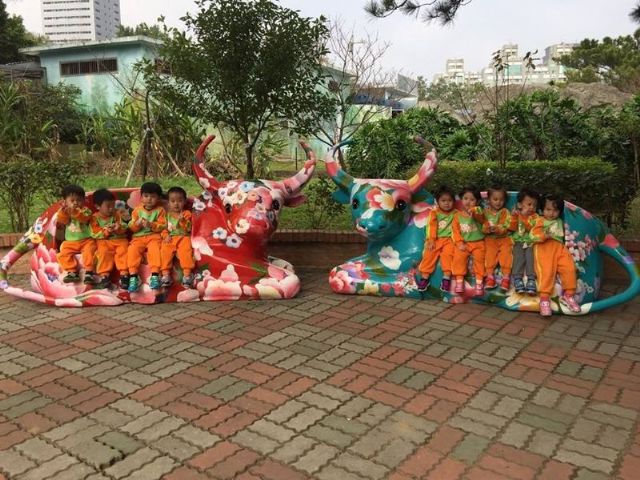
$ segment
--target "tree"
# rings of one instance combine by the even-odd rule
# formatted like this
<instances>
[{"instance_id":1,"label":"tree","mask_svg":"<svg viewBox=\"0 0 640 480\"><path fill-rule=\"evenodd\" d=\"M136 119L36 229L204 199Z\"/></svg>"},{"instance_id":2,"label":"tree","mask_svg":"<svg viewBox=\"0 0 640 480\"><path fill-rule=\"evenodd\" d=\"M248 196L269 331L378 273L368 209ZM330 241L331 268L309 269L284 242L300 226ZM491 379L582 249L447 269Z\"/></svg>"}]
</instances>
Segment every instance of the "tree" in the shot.
<instances>
[{"instance_id":1,"label":"tree","mask_svg":"<svg viewBox=\"0 0 640 480\"><path fill-rule=\"evenodd\" d=\"M631 101L625 104L619 115L619 119L620 131L624 133L631 145L633 156L633 166L634 178L636 186L640 186L640 94L637 94Z\"/></svg>"},{"instance_id":2,"label":"tree","mask_svg":"<svg viewBox=\"0 0 640 480\"><path fill-rule=\"evenodd\" d=\"M376 91L389 84L393 78L392 74L385 72L380 62L390 44L381 42L377 36L366 34L363 39L354 40L355 30L345 28L344 22L339 18L330 23L330 34L328 44L332 75L328 83L328 91L335 104L335 114L326 121L321 122L315 135L320 141L330 146L349 140L361 127L381 115L387 107L367 104L356 104L356 98L360 93L370 97L376 95ZM342 152L338 152L341 167L345 168Z\"/></svg>"},{"instance_id":3,"label":"tree","mask_svg":"<svg viewBox=\"0 0 640 480\"><path fill-rule=\"evenodd\" d=\"M44 37L37 36L32 34L25 29L23 22L22 17L14 15L9 16L6 10L6 6L4 0L0 0L0 64L15 62L23 59L22 55L19 53L19 49L36 45L43 42Z\"/></svg>"},{"instance_id":4,"label":"tree","mask_svg":"<svg viewBox=\"0 0 640 480\"><path fill-rule=\"evenodd\" d=\"M437 20L443 25L451 23L458 12L459 8L470 3L473 0L431 0L422 2L418 2L409 0L396 1L392 0L370 0L365 7L365 11L374 16L379 18L386 17L397 11L407 15L416 16L422 11L422 20L426 22Z\"/></svg>"},{"instance_id":5,"label":"tree","mask_svg":"<svg viewBox=\"0 0 640 480\"><path fill-rule=\"evenodd\" d=\"M159 52L172 73L171 77L153 75L147 80L150 87L164 91L176 106L207 123L222 124L241 136L244 143L248 178L254 178L254 150L264 131L276 121L291 120L292 130L302 134L310 134L322 118L329 118L333 112L334 102L318 86L326 79L319 60L328 53L325 47L328 31L322 19L301 18L297 12L280 6L268 0L196 0L198 10L195 15L189 14L182 18L189 33L166 27L168 39ZM152 70L153 66L149 64L146 71Z\"/></svg>"},{"instance_id":6,"label":"tree","mask_svg":"<svg viewBox=\"0 0 640 480\"><path fill-rule=\"evenodd\" d=\"M161 26L157 24L155 25L149 25L144 22L133 27L122 25L119 26L115 37L119 37L136 36L141 35L149 37L160 40L166 40L166 35Z\"/></svg>"},{"instance_id":7,"label":"tree","mask_svg":"<svg viewBox=\"0 0 640 480\"><path fill-rule=\"evenodd\" d=\"M585 39L568 55L563 55L559 60L561 64L568 68L567 75L569 81L587 83L601 81L615 86L624 91L635 92L640 88L640 28L632 35L621 36L616 38L606 37L601 40Z\"/></svg>"},{"instance_id":8,"label":"tree","mask_svg":"<svg viewBox=\"0 0 640 480\"><path fill-rule=\"evenodd\" d=\"M635 8L631 11L630 15L631 19L637 23L640 23L640 3L639 1Z\"/></svg>"}]
</instances>

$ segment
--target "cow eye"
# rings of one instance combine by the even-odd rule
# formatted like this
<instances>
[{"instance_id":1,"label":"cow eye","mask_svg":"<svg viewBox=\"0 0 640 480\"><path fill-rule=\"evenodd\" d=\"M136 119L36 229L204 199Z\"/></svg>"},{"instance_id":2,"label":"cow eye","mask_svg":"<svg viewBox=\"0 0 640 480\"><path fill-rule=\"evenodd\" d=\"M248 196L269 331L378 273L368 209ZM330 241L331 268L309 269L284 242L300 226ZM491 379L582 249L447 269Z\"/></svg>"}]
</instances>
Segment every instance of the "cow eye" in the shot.
<instances>
[{"instance_id":1,"label":"cow eye","mask_svg":"<svg viewBox=\"0 0 640 480\"><path fill-rule=\"evenodd\" d=\"M225 210L227 214L231 213L232 209L232 208L231 204L225 204Z\"/></svg>"},{"instance_id":2,"label":"cow eye","mask_svg":"<svg viewBox=\"0 0 640 480\"><path fill-rule=\"evenodd\" d=\"M403 211L406 209L407 205L405 201L403 200L398 200L396 204L396 209L400 210L398 211Z\"/></svg>"},{"instance_id":3,"label":"cow eye","mask_svg":"<svg viewBox=\"0 0 640 480\"><path fill-rule=\"evenodd\" d=\"M353 199L352 203L352 207L354 210L358 208L359 206L359 201L357 199Z\"/></svg>"},{"instance_id":4,"label":"cow eye","mask_svg":"<svg viewBox=\"0 0 640 480\"><path fill-rule=\"evenodd\" d=\"M277 200L273 200L272 204L272 208L275 210L279 210L280 206L280 202Z\"/></svg>"}]
</instances>

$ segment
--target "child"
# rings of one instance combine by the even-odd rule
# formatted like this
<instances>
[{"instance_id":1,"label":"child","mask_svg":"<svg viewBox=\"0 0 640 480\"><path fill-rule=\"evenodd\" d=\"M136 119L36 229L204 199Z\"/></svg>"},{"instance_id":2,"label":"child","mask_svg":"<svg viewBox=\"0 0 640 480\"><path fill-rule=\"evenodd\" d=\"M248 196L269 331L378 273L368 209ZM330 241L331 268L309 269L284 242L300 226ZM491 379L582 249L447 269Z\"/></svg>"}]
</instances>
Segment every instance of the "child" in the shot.
<instances>
[{"instance_id":1,"label":"child","mask_svg":"<svg viewBox=\"0 0 640 480\"><path fill-rule=\"evenodd\" d=\"M509 230L513 232L512 239L514 243L512 256L513 260L512 271L513 283L516 293L526 293L530 295L536 295L537 291L536 282L536 274L534 268L533 247L532 249L533 242L530 236L530 230L538 217L536 213L538 202L538 194L530 189L524 188L518 193L516 208L511 215L511 219ZM526 286L523 280L523 275L526 275L527 279Z\"/></svg>"},{"instance_id":2,"label":"child","mask_svg":"<svg viewBox=\"0 0 640 480\"><path fill-rule=\"evenodd\" d=\"M128 288L128 275L127 254L128 250L127 227L126 222L121 217L121 213L115 209L115 195L106 189L99 189L94 192L93 197L94 204L98 210L93 216L91 222L92 237L96 240L97 252L97 273L101 278L95 287L100 289L110 287L110 275L114 267L114 263L120 274L120 286L124 289Z\"/></svg>"},{"instance_id":3,"label":"child","mask_svg":"<svg viewBox=\"0 0 640 480\"><path fill-rule=\"evenodd\" d=\"M502 276L500 290L508 291L510 284L510 276L512 264L512 249L513 243L508 230L511 219L508 209L504 208L507 198L507 191L501 187L493 187L488 190L487 206L483 211L486 220L483 225L483 232L485 236L485 266L487 274L486 289L494 289L497 285L494 274L496 268L499 263Z\"/></svg>"},{"instance_id":4,"label":"child","mask_svg":"<svg viewBox=\"0 0 640 480\"><path fill-rule=\"evenodd\" d=\"M484 237L482 226L485 220L482 210L478 205L481 199L480 192L474 187L465 187L460 194L462 209L455 212L452 224L452 236L455 246L452 267L452 272L456 280L455 293L459 294L464 293L464 277L467 272L468 257L472 256L473 260L475 279L475 288L474 295L480 296L484 293L483 280L485 273L485 258Z\"/></svg>"},{"instance_id":5,"label":"child","mask_svg":"<svg viewBox=\"0 0 640 480\"><path fill-rule=\"evenodd\" d=\"M149 182L143 184L140 189L141 197L140 204L132 211L129 228L133 234L128 250L127 261L130 278L128 288L128 292L136 292L139 288L138 270L145 252L147 256L147 262L151 270L149 285L151 289L156 290L160 289L160 281L159 274L161 267L161 232L167 227L166 213L163 207L159 205L162 194L162 189L157 183Z\"/></svg>"},{"instance_id":6,"label":"child","mask_svg":"<svg viewBox=\"0 0 640 480\"><path fill-rule=\"evenodd\" d=\"M67 185L62 192L64 204L57 213L57 222L65 226L65 239L61 245L58 257L59 264L67 273L63 280L64 283L75 283L81 281L78 273L79 267L75 258L75 254L81 254L82 262L85 269L84 284L91 285L95 284L93 267L96 248L95 241L91 238L90 223L92 213L90 209L85 206L85 191L78 185Z\"/></svg>"},{"instance_id":7,"label":"child","mask_svg":"<svg viewBox=\"0 0 640 480\"><path fill-rule=\"evenodd\" d=\"M437 204L437 208L432 209L429 214L426 231L426 240L421 262L418 267L421 277L417 283L418 291L424 291L428 288L430 275L432 274L439 258L443 275L440 289L446 292L450 291L450 283L454 245L451 237L452 233L451 227L455 211L454 212L455 194L446 186L442 186L434 195Z\"/></svg>"},{"instance_id":8,"label":"child","mask_svg":"<svg viewBox=\"0 0 640 480\"><path fill-rule=\"evenodd\" d=\"M190 238L192 222L192 216L190 211L184 209L187 198L185 190L179 187L173 187L168 190L167 228L162 233L163 242L161 248L162 274L161 286L166 287L171 286L171 272L174 255L178 258L183 274L182 282L185 287L191 288L193 284L193 276L192 272L195 266Z\"/></svg>"},{"instance_id":9,"label":"child","mask_svg":"<svg viewBox=\"0 0 640 480\"><path fill-rule=\"evenodd\" d=\"M532 229L531 236L535 242L535 267L539 283L540 303L540 313L543 317L552 315L550 297L555 285L556 273L559 275L564 292L560 299L572 312L579 313L581 309L574 297L577 283L576 270L573 258L564 244L564 234L563 221L561 217L564 209L564 200L558 196L552 195L545 195L542 201L542 216L537 219Z\"/></svg>"}]
</instances>

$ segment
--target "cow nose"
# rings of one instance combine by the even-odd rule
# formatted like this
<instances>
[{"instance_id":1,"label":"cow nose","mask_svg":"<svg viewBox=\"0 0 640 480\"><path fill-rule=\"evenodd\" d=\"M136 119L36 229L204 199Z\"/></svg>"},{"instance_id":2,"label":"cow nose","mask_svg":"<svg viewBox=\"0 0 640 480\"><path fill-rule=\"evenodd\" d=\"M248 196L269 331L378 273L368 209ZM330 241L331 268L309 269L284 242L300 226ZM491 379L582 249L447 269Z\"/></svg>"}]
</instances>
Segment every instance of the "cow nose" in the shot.
<instances>
[{"instance_id":1,"label":"cow nose","mask_svg":"<svg viewBox=\"0 0 640 480\"><path fill-rule=\"evenodd\" d=\"M381 231L385 229L385 225L375 221L369 220L362 220L362 219L357 222L360 227L368 232L372 232Z\"/></svg>"}]
</instances>

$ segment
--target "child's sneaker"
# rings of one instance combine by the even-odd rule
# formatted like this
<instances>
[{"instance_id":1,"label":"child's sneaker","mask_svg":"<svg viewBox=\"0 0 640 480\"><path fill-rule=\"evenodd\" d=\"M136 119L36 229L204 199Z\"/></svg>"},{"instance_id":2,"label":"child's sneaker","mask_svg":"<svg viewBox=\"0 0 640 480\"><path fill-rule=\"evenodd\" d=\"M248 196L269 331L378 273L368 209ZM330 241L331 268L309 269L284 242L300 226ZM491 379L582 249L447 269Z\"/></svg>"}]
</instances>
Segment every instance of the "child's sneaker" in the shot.
<instances>
[{"instance_id":1,"label":"child's sneaker","mask_svg":"<svg viewBox=\"0 0 640 480\"><path fill-rule=\"evenodd\" d=\"M526 283L526 285L525 289L527 294L531 296L535 296L537 294L537 290L536 281L533 279L528 279Z\"/></svg>"},{"instance_id":2,"label":"child's sneaker","mask_svg":"<svg viewBox=\"0 0 640 480\"><path fill-rule=\"evenodd\" d=\"M497 283L494 276L492 275L487 277L486 282L485 288L488 289L492 289L497 287Z\"/></svg>"},{"instance_id":3,"label":"child's sneaker","mask_svg":"<svg viewBox=\"0 0 640 480\"><path fill-rule=\"evenodd\" d=\"M475 283L474 296L480 296L484 295L484 289L483 282L481 281Z\"/></svg>"},{"instance_id":4,"label":"child's sneaker","mask_svg":"<svg viewBox=\"0 0 640 480\"><path fill-rule=\"evenodd\" d=\"M80 278L78 274L75 272L68 272L66 276L63 279L63 283L75 283L80 282Z\"/></svg>"},{"instance_id":5,"label":"child's sneaker","mask_svg":"<svg viewBox=\"0 0 640 480\"><path fill-rule=\"evenodd\" d=\"M111 283L108 275L104 275L106 276L101 277L99 281L95 284L95 288L98 289L105 289L109 288Z\"/></svg>"},{"instance_id":6,"label":"child's sneaker","mask_svg":"<svg viewBox=\"0 0 640 480\"><path fill-rule=\"evenodd\" d=\"M149 280L149 287L153 290L159 290L160 288L160 279L158 274L152 274Z\"/></svg>"},{"instance_id":7,"label":"child's sneaker","mask_svg":"<svg viewBox=\"0 0 640 480\"><path fill-rule=\"evenodd\" d=\"M138 291L140 287L140 283L139 278L137 275L132 275L129 277L128 290L131 293L136 292Z\"/></svg>"},{"instance_id":8,"label":"child's sneaker","mask_svg":"<svg viewBox=\"0 0 640 480\"><path fill-rule=\"evenodd\" d=\"M525 285L522 279L523 278L515 278L513 282L513 283L516 293L520 294L525 293L526 289L525 290Z\"/></svg>"},{"instance_id":9,"label":"child's sneaker","mask_svg":"<svg viewBox=\"0 0 640 480\"><path fill-rule=\"evenodd\" d=\"M161 287L163 288L167 288L171 286L172 282L172 280L170 276L168 275L166 275L161 278Z\"/></svg>"},{"instance_id":10,"label":"child's sneaker","mask_svg":"<svg viewBox=\"0 0 640 480\"><path fill-rule=\"evenodd\" d=\"M193 287L194 279L194 275L192 274L188 275L183 276L182 283L182 285L186 288L191 288Z\"/></svg>"},{"instance_id":11,"label":"child's sneaker","mask_svg":"<svg viewBox=\"0 0 640 480\"><path fill-rule=\"evenodd\" d=\"M581 307L580 306L575 299L576 298L572 295L563 294L560 299L562 303L563 303L569 308L571 312L578 313L582 312L581 311Z\"/></svg>"},{"instance_id":12,"label":"child's sneaker","mask_svg":"<svg viewBox=\"0 0 640 480\"><path fill-rule=\"evenodd\" d=\"M463 294L464 292L464 280L460 281L456 281L455 284L455 290L454 290L456 294Z\"/></svg>"},{"instance_id":13,"label":"child's sneaker","mask_svg":"<svg viewBox=\"0 0 640 480\"><path fill-rule=\"evenodd\" d=\"M500 284L500 289L505 292L509 290L510 286L510 279L508 278L503 278Z\"/></svg>"},{"instance_id":14,"label":"child's sneaker","mask_svg":"<svg viewBox=\"0 0 640 480\"><path fill-rule=\"evenodd\" d=\"M550 300L541 300L540 303L540 315L543 316L547 317L552 315L551 305Z\"/></svg>"},{"instance_id":15,"label":"child's sneaker","mask_svg":"<svg viewBox=\"0 0 640 480\"><path fill-rule=\"evenodd\" d=\"M124 290L127 290L129 286L130 280L130 276L128 275L121 275L120 277L119 284L120 288Z\"/></svg>"},{"instance_id":16,"label":"child's sneaker","mask_svg":"<svg viewBox=\"0 0 640 480\"><path fill-rule=\"evenodd\" d=\"M417 283L417 289L422 292L426 291L429 285L429 279L424 277L419 279Z\"/></svg>"},{"instance_id":17,"label":"child's sneaker","mask_svg":"<svg viewBox=\"0 0 640 480\"><path fill-rule=\"evenodd\" d=\"M86 271L84 277L84 284L87 285L95 285L96 283L94 277L94 272L90 271Z\"/></svg>"},{"instance_id":18,"label":"child's sneaker","mask_svg":"<svg viewBox=\"0 0 640 480\"><path fill-rule=\"evenodd\" d=\"M448 278L443 278L441 282L441 287L440 285L441 290L445 292L449 292L451 287L451 280Z\"/></svg>"}]
</instances>

